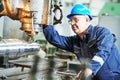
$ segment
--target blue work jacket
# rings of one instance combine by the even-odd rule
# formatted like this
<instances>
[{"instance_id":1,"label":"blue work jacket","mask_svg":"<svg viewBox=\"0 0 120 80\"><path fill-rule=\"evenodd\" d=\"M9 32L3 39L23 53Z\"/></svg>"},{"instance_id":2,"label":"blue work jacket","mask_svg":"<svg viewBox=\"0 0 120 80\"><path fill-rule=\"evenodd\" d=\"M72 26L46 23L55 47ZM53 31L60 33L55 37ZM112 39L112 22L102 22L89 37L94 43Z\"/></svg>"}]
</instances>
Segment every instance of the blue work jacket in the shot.
<instances>
[{"instance_id":1,"label":"blue work jacket","mask_svg":"<svg viewBox=\"0 0 120 80\"><path fill-rule=\"evenodd\" d=\"M115 45L116 38L115 37L108 29L103 27L95 26L90 25L87 30L85 34L84 33L84 37L83 40L78 37L77 35L71 36L65 36L59 35L59 34L54 28L52 25L49 25L43 29L43 32L48 42L59 48L75 53L78 59L82 57L84 58L88 58L91 59L90 66L89 66L92 71L93 71L92 76L95 76L98 71L99 71L103 64L107 64L109 68L110 71L111 69L111 72L116 73L120 73L120 55L116 46Z\"/></svg>"}]
</instances>

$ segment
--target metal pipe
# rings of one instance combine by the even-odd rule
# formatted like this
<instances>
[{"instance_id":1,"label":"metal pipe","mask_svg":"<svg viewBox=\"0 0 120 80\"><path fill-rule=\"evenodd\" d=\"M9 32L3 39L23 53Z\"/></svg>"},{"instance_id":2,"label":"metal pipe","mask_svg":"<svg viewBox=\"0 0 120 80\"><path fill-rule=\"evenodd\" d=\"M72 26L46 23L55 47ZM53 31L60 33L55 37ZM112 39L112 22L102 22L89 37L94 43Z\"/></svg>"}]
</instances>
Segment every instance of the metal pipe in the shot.
<instances>
[{"instance_id":1,"label":"metal pipe","mask_svg":"<svg viewBox=\"0 0 120 80\"><path fill-rule=\"evenodd\" d=\"M20 56L24 54L24 55L27 54L32 54L37 53L40 49L40 44L36 43L29 43L24 41L13 39L5 39L1 41L0 42L0 55L8 55L8 57L13 57Z\"/></svg>"}]
</instances>

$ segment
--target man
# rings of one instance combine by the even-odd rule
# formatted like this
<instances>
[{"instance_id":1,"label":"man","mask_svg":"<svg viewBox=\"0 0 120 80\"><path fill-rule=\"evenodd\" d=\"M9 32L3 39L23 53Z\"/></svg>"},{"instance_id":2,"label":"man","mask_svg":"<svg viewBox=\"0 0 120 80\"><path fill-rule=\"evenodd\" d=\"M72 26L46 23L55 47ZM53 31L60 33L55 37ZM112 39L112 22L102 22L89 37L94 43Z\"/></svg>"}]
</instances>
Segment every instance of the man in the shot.
<instances>
[{"instance_id":1,"label":"man","mask_svg":"<svg viewBox=\"0 0 120 80\"><path fill-rule=\"evenodd\" d=\"M76 54L76 55L78 59L83 58L89 58L90 60L90 65L85 71L85 76L87 77L91 76L91 79L94 80L120 80L120 55L117 48L114 43L115 43L116 39L114 35L107 29L103 27L97 26L92 26L90 22L92 20L92 16L90 11L88 8L81 4L76 4L72 9L70 14L68 15L67 16L68 19L72 29L76 35L72 36L65 36L59 35L59 34L54 28L52 25L44 26L43 28L43 32L46 38L49 42L55 46L65 50L70 51Z\"/></svg>"}]
</instances>

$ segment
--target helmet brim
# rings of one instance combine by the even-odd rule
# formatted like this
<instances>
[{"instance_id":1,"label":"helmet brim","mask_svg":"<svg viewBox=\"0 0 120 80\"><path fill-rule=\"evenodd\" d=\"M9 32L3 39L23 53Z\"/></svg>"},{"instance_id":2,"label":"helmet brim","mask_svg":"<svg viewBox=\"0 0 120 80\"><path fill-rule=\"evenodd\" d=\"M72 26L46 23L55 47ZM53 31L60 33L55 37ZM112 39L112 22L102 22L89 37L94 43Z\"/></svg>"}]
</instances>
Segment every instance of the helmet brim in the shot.
<instances>
[{"instance_id":1,"label":"helmet brim","mask_svg":"<svg viewBox=\"0 0 120 80\"><path fill-rule=\"evenodd\" d=\"M69 14L69 15L67 15L67 18L70 19L71 16L73 16L73 15L80 15L80 14ZM90 18L90 20L92 20L92 16L90 15L87 16ZM83 15L81 14L81 15Z\"/></svg>"},{"instance_id":2,"label":"helmet brim","mask_svg":"<svg viewBox=\"0 0 120 80\"><path fill-rule=\"evenodd\" d=\"M70 19L70 18L73 14L72 15L70 14L66 16L68 17L66 18Z\"/></svg>"}]
</instances>

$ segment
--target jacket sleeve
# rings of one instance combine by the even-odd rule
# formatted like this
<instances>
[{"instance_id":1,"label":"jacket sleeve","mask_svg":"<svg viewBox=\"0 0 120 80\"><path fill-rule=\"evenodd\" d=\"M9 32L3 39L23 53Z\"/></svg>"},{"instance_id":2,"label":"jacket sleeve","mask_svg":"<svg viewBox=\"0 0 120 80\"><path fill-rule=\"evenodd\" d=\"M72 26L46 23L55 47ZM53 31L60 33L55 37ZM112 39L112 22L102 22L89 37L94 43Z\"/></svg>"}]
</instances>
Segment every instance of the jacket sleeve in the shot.
<instances>
[{"instance_id":1,"label":"jacket sleeve","mask_svg":"<svg viewBox=\"0 0 120 80\"><path fill-rule=\"evenodd\" d=\"M73 42L72 38L59 35L59 33L54 29L52 25L49 25L43 29L43 32L47 41L53 45L59 48L69 51L73 52L72 43L73 43L72 40Z\"/></svg>"},{"instance_id":2,"label":"jacket sleeve","mask_svg":"<svg viewBox=\"0 0 120 80\"><path fill-rule=\"evenodd\" d=\"M103 28L103 29L97 32L96 33L97 37L96 35L97 41L98 51L94 54L96 54L92 59L90 67L93 72L92 76L95 76L96 74L100 69L106 61L111 54L111 49L114 44L115 40L115 37L111 34L109 30L105 28Z\"/></svg>"}]
</instances>

